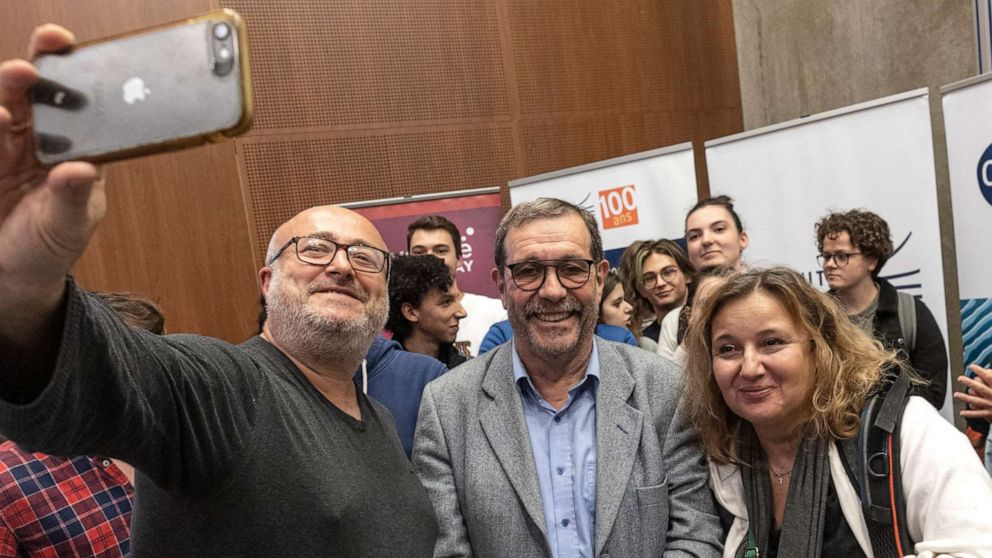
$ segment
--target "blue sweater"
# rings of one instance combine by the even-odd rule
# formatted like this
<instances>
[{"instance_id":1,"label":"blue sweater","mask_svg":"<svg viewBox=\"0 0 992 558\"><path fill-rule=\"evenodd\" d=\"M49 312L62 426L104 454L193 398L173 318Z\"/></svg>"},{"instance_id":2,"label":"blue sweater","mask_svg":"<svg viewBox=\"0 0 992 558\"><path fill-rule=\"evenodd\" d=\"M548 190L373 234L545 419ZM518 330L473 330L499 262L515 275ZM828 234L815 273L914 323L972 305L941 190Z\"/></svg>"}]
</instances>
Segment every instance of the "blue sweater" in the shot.
<instances>
[{"instance_id":1,"label":"blue sweater","mask_svg":"<svg viewBox=\"0 0 992 558\"><path fill-rule=\"evenodd\" d=\"M508 320L495 323L491 326L480 345L479 350L480 355L508 341L513 337L513 333L510 324ZM621 327L605 324L597 324L595 334L604 339L628 344L636 347L639 346L636 339L628 329Z\"/></svg>"},{"instance_id":2,"label":"blue sweater","mask_svg":"<svg viewBox=\"0 0 992 558\"><path fill-rule=\"evenodd\" d=\"M422 393L427 384L448 370L440 361L425 355L404 350L398 342L378 336L366 355L365 363L367 374L367 394L385 406L394 416L398 432L407 456L411 456L412 446ZM356 371L355 380L360 390L362 386L362 372L361 367Z\"/></svg>"}]
</instances>

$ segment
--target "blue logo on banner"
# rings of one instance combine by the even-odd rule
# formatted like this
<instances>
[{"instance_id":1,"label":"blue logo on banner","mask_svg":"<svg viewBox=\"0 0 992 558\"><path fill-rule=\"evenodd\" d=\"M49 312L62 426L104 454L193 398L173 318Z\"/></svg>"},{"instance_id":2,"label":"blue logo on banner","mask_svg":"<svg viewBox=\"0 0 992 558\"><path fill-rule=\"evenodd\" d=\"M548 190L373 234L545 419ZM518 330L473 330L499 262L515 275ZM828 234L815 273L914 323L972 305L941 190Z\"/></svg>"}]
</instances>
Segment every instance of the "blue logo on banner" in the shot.
<instances>
[{"instance_id":1,"label":"blue logo on banner","mask_svg":"<svg viewBox=\"0 0 992 558\"><path fill-rule=\"evenodd\" d=\"M992 144L984 152L980 158L977 171L980 191L988 203L992 205Z\"/></svg>"}]
</instances>

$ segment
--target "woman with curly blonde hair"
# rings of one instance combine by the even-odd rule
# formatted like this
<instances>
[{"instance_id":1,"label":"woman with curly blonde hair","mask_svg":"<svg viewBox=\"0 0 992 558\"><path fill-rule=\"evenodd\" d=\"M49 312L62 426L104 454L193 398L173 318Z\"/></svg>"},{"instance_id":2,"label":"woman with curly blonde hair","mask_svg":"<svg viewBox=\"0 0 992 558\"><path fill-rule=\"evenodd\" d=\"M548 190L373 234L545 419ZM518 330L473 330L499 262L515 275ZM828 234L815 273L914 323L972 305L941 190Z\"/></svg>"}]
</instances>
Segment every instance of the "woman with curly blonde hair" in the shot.
<instances>
[{"instance_id":1,"label":"woman with curly blonde hair","mask_svg":"<svg viewBox=\"0 0 992 558\"><path fill-rule=\"evenodd\" d=\"M693 313L693 321L686 338L685 410L700 434L711 465L711 486L730 523L724 557L885 556L881 549L873 549L858 491L848 476L837 443L856 437L865 400L901 372L895 356L855 326L831 298L811 287L799 274L784 268L738 272L716 287ZM946 553L953 556L992 553L992 482L976 460L966 439L921 398L910 397L902 414L900 435L902 490L906 503L906 527L919 555Z\"/></svg>"}]
</instances>

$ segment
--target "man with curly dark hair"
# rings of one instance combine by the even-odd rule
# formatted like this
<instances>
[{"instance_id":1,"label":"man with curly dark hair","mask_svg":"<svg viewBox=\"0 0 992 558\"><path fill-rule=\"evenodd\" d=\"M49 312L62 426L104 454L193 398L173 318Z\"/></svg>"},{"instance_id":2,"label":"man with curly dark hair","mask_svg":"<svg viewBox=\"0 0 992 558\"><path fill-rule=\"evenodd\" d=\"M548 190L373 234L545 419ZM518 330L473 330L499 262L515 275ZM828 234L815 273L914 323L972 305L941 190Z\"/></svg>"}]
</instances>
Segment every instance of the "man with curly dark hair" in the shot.
<instances>
[{"instance_id":1,"label":"man with curly dark hair","mask_svg":"<svg viewBox=\"0 0 992 558\"><path fill-rule=\"evenodd\" d=\"M467 292L458 287L458 272L467 271L462 249L468 246L457 226L443 215L424 215L409 224L407 230L407 252L414 255L432 255L443 260L447 266L461 297L460 302L466 313L465 319L461 320L456 347L472 356L478 355L483 338L492 324L508 319L500 300L479 294ZM485 261L478 264L485 265Z\"/></svg>"},{"instance_id":2,"label":"man with curly dark hair","mask_svg":"<svg viewBox=\"0 0 992 558\"><path fill-rule=\"evenodd\" d=\"M432 256L398 256L393 259L389 285L390 309L386 327L406 350L427 355L439 360L451 369L467 359L454 348L460 321L467 315L460 302L460 294L448 269L443 260Z\"/></svg>"},{"instance_id":3,"label":"man with curly dark hair","mask_svg":"<svg viewBox=\"0 0 992 558\"><path fill-rule=\"evenodd\" d=\"M831 213L816 222L815 231L819 253L818 258L831 292L841 304L850 318L865 331L881 341L887 348L895 350L927 381L927 385L918 387L919 393L938 409L944 405L948 373L948 364L944 341L935 320L925 304L907 293L899 293L893 285L878 274L892 253L893 245L888 224L877 214L860 209ZM902 325L903 321L911 320L915 313L914 338L910 339Z\"/></svg>"}]
</instances>

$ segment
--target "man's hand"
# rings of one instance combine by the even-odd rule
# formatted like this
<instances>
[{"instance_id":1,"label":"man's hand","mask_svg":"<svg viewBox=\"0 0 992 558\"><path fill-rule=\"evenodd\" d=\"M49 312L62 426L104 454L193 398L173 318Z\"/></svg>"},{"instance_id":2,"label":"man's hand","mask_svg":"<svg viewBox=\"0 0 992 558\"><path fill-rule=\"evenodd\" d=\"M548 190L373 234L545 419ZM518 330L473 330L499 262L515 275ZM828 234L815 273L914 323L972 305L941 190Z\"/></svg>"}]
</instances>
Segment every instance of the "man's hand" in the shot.
<instances>
[{"instance_id":1,"label":"man's hand","mask_svg":"<svg viewBox=\"0 0 992 558\"><path fill-rule=\"evenodd\" d=\"M31 345L57 308L63 295L65 276L83 253L97 224L105 212L105 194L97 170L92 164L67 161L49 170L35 159L31 123L31 110L27 91L37 80L37 73L33 65L23 60L8 60L0 64L0 316L0 342ZM54 25L45 25L35 29L30 41L28 56L64 50L72 45L74 38L69 31Z\"/></svg>"},{"instance_id":2,"label":"man's hand","mask_svg":"<svg viewBox=\"0 0 992 558\"><path fill-rule=\"evenodd\" d=\"M965 418L983 418L992 422L992 383L992 368L984 368L976 364L970 364L969 369L975 374L975 378L969 378L963 375L958 377L958 382L966 388L966 393L954 392L954 398L967 403L969 408L961 411L961 416Z\"/></svg>"}]
</instances>

